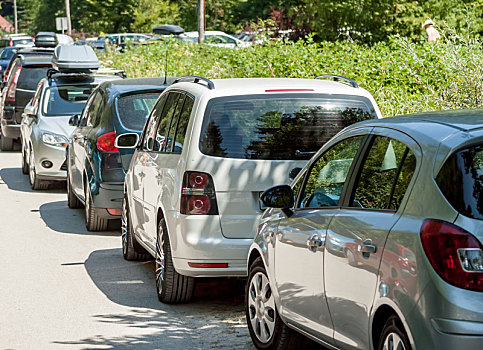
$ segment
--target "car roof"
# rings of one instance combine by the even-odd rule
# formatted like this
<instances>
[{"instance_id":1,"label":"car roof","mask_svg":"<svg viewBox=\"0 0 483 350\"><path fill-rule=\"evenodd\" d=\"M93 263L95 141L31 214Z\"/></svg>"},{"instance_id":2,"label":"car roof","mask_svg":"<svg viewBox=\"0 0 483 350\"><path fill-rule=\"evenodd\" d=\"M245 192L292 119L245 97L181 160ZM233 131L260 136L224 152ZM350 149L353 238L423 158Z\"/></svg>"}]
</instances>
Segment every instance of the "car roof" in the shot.
<instances>
[{"instance_id":1,"label":"car roof","mask_svg":"<svg viewBox=\"0 0 483 350\"><path fill-rule=\"evenodd\" d=\"M212 97L274 93L316 93L344 95L354 95L372 98L369 92L362 88L356 88L344 83L328 80L310 79L288 78L234 78L232 79L213 79L214 89L208 89L206 83L202 82L197 84L190 82L181 82L172 85L172 88L181 88L202 95L208 94Z\"/></svg>"},{"instance_id":2,"label":"car roof","mask_svg":"<svg viewBox=\"0 0 483 350\"><path fill-rule=\"evenodd\" d=\"M22 58L23 63L21 64L24 66L28 65L41 64L49 65L51 64L51 60L49 56L33 56L27 55L29 56L21 56Z\"/></svg>"},{"instance_id":3,"label":"car roof","mask_svg":"<svg viewBox=\"0 0 483 350\"><path fill-rule=\"evenodd\" d=\"M93 84L98 85L104 82L109 81L123 80L119 76L115 75L103 74L69 74L61 75L63 74L53 76L52 79L45 79L49 82L47 86L83 85L88 84Z\"/></svg>"},{"instance_id":4,"label":"car roof","mask_svg":"<svg viewBox=\"0 0 483 350\"><path fill-rule=\"evenodd\" d=\"M140 90L144 90L162 88L166 87L172 83L176 78L174 77L167 77L165 82L165 77L148 77L146 78L138 78L122 79L106 82L102 85L104 89L110 90L110 94L117 95Z\"/></svg>"}]
</instances>

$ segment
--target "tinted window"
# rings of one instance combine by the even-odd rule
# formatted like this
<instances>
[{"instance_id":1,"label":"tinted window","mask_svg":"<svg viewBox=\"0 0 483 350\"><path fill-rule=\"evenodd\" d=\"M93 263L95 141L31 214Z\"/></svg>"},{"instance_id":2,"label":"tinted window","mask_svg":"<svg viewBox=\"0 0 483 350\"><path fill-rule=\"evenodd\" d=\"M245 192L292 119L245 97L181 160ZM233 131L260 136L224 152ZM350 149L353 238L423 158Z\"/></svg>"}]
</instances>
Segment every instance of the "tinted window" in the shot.
<instances>
[{"instance_id":1,"label":"tinted window","mask_svg":"<svg viewBox=\"0 0 483 350\"><path fill-rule=\"evenodd\" d=\"M13 44L12 46L22 45L29 44L34 42L32 38L23 38L21 39L15 39L13 40Z\"/></svg>"},{"instance_id":2,"label":"tinted window","mask_svg":"<svg viewBox=\"0 0 483 350\"><path fill-rule=\"evenodd\" d=\"M352 206L357 207L377 209L389 209L391 204L392 209L397 209L405 193L414 172L415 166L415 159L413 153L409 150L407 146L400 142L386 137L378 136L374 138L371 148L363 165L362 170L359 176L353 197Z\"/></svg>"},{"instance_id":3,"label":"tinted window","mask_svg":"<svg viewBox=\"0 0 483 350\"><path fill-rule=\"evenodd\" d=\"M88 85L81 86L77 85L75 86L57 86L46 89L44 96L42 107L42 111L44 115L48 116L71 115L80 114L92 90L96 86Z\"/></svg>"},{"instance_id":4,"label":"tinted window","mask_svg":"<svg viewBox=\"0 0 483 350\"><path fill-rule=\"evenodd\" d=\"M203 123L200 141L200 149L202 153L213 156L246 159L271 159L275 160L308 159L325 143L341 129L355 122L371 118L376 118L376 114L369 100L363 97L351 96L334 96L318 94L267 94L261 95L226 97L213 99L208 103Z\"/></svg>"},{"instance_id":5,"label":"tinted window","mask_svg":"<svg viewBox=\"0 0 483 350\"><path fill-rule=\"evenodd\" d=\"M182 94L184 95L181 95L177 103L176 109L172 118L169 129L167 141L164 151L168 152L172 152L174 134L175 134L176 129L181 111L183 107L184 101L186 95ZM182 148L175 144L175 148L177 148L177 152L179 153L181 149Z\"/></svg>"},{"instance_id":6,"label":"tinted window","mask_svg":"<svg viewBox=\"0 0 483 350\"><path fill-rule=\"evenodd\" d=\"M180 94L175 92L169 92L168 97L162 113L159 120L154 145L152 151L159 151L163 148L166 136L168 132L174 111L175 111Z\"/></svg>"},{"instance_id":7,"label":"tinted window","mask_svg":"<svg viewBox=\"0 0 483 350\"><path fill-rule=\"evenodd\" d=\"M467 148L453 154L445 163L436 178L437 183L446 198L455 209L462 214L469 217L482 220L483 218L483 145L479 145Z\"/></svg>"},{"instance_id":8,"label":"tinted window","mask_svg":"<svg viewBox=\"0 0 483 350\"><path fill-rule=\"evenodd\" d=\"M102 101L102 95L98 92L96 92L92 97L89 102L89 104L80 124L83 127L88 125L92 126L92 120L96 117Z\"/></svg>"},{"instance_id":9,"label":"tinted window","mask_svg":"<svg viewBox=\"0 0 483 350\"><path fill-rule=\"evenodd\" d=\"M178 122L175 139L176 143L173 152L177 153L181 153L182 148L184 145L186 134L187 128L190 118L191 112L193 108L194 100L190 96L186 96L182 111Z\"/></svg>"},{"instance_id":10,"label":"tinted window","mask_svg":"<svg viewBox=\"0 0 483 350\"><path fill-rule=\"evenodd\" d=\"M5 60L9 59L13 56L16 51L15 50L5 49L4 49L1 54L0 57L1 60Z\"/></svg>"},{"instance_id":11,"label":"tinted window","mask_svg":"<svg viewBox=\"0 0 483 350\"><path fill-rule=\"evenodd\" d=\"M340 205L340 199L343 187L354 159L361 145L364 136L358 136L340 142L324 153L320 159L316 162L310 171L301 199L301 207L306 208L315 208Z\"/></svg>"},{"instance_id":12,"label":"tinted window","mask_svg":"<svg viewBox=\"0 0 483 350\"><path fill-rule=\"evenodd\" d=\"M34 67L24 66L21 70L17 85L17 89L35 90L40 80L46 77L46 73L50 66L42 67Z\"/></svg>"},{"instance_id":13,"label":"tinted window","mask_svg":"<svg viewBox=\"0 0 483 350\"><path fill-rule=\"evenodd\" d=\"M157 126L165 104L168 95L162 95L156 104L146 125L143 138L143 148L147 150L152 150L154 143L154 136L156 132Z\"/></svg>"},{"instance_id":14,"label":"tinted window","mask_svg":"<svg viewBox=\"0 0 483 350\"><path fill-rule=\"evenodd\" d=\"M147 119L160 94L161 93L147 93L143 94L138 94L121 97L117 103L117 112L122 123L126 128L139 131L143 129Z\"/></svg>"}]
</instances>

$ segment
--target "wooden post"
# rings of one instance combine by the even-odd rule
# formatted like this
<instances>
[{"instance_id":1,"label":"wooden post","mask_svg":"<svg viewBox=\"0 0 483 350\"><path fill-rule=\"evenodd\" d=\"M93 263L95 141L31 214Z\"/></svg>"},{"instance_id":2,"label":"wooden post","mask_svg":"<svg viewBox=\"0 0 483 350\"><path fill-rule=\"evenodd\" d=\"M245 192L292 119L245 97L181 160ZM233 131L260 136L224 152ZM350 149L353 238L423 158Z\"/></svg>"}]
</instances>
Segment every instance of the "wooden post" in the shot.
<instances>
[{"instance_id":1,"label":"wooden post","mask_svg":"<svg viewBox=\"0 0 483 350\"><path fill-rule=\"evenodd\" d=\"M201 43L204 41L205 37L205 0L198 0L198 42Z\"/></svg>"},{"instance_id":2,"label":"wooden post","mask_svg":"<svg viewBox=\"0 0 483 350\"><path fill-rule=\"evenodd\" d=\"M72 34L71 20L70 11L70 0L65 0L66 8L67 26L67 34L70 35Z\"/></svg>"}]
</instances>

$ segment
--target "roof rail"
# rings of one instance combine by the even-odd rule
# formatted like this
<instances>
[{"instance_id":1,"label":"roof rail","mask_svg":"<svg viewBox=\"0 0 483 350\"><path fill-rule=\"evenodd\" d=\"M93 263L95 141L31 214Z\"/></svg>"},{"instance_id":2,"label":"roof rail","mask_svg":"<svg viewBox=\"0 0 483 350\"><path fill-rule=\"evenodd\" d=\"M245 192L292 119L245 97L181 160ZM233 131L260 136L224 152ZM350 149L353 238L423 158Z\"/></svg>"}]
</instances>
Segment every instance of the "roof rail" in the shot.
<instances>
[{"instance_id":1,"label":"roof rail","mask_svg":"<svg viewBox=\"0 0 483 350\"><path fill-rule=\"evenodd\" d=\"M127 76L124 70L120 69L110 68L101 68L94 72L96 74L110 74L118 76L124 79L128 77Z\"/></svg>"},{"instance_id":2,"label":"roof rail","mask_svg":"<svg viewBox=\"0 0 483 350\"><path fill-rule=\"evenodd\" d=\"M202 81L206 83L206 88L207 86L209 90L215 89L214 83L210 80L206 78L198 76L185 76L178 78L171 84L173 84L181 82L189 82L198 83L198 84Z\"/></svg>"},{"instance_id":3,"label":"roof rail","mask_svg":"<svg viewBox=\"0 0 483 350\"><path fill-rule=\"evenodd\" d=\"M356 81L353 80L343 76L330 74L324 74L326 75L321 75L316 77L315 79L322 79L329 78L333 78L333 80L337 82L342 81L342 83L348 84L349 85L355 88L359 88L359 86Z\"/></svg>"}]
</instances>

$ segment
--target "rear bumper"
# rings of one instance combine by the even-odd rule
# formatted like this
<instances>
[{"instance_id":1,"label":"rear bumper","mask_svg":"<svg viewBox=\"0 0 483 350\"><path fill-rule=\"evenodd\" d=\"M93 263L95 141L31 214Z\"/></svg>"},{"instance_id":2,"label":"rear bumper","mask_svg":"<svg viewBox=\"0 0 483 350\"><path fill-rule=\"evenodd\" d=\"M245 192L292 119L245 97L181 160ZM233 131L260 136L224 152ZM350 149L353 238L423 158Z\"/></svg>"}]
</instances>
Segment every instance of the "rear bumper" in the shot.
<instances>
[{"instance_id":1,"label":"rear bumper","mask_svg":"<svg viewBox=\"0 0 483 350\"><path fill-rule=\"evenodd\" d=\"M248 255L248 251L253 239L230 239L223 236L218 215L183 215L175 211L166 213L165 217L170 235L170 240L173 258L174 267L181 274L196 277L221 276L247 276L246 260ZM200 268L189 266L190 261L192 263L226 263L229 265L225 268Z\"/></svg>"},{"instance_id":2,"label":"rear bumper","mask_svg":"<svg viewBox=\"0 0 483 350\"><path fill-rule=\"evenodd\" d=\"M20 125L14 124L14 122L10 123L10 121L6 121L2 119L1 123L2 135L9 138L15 139L19 139L20 137Z\"/></svg>"},{"instance_id":3,"label":"rear bumper","mask_svg":"<svg viewBox=\"0 0 483 350\"><path fill-rule=\"evenodd\" d=\"M97 188L90 194L92 194L93 204L96 209L96 212L103 217L111 219L121 218L120 212L118 215L113 215L108 212L107 209L121 209L123 200L124 190L123 183L114 183L104 182L98 184Z\"/></svg>"}]
</instances>

